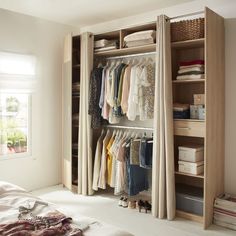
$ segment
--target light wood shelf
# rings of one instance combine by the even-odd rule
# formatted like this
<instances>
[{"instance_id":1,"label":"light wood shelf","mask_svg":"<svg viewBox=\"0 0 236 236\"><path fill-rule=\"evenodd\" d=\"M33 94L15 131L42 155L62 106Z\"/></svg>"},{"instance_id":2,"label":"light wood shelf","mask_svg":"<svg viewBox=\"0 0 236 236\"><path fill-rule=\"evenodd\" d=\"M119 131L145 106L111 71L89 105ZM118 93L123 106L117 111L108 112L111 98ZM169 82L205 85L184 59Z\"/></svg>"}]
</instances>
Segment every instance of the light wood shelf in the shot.
<instances>
[{"instance_id":1,"label":"light wood shelf","mask_svg":"<svg viewBox=\"0 0 236 236\"><path fill-rule=\"evenodd\" d=\"M204 123L205 121L206 120L192 119L174 119L174 121L179 121L192 122L199 122Z\"/></svg>"},{"instance_id":2,"label":"light wood shelf","mask_svg":"<svg viewBox=\"0 0 236 236\"><path fill-rule=\"evenodd\" d=\"M172 80L172 83L174 84L178 84L189 83L187 84L192 83L205 83L205 79L196 79L192 80L194 79L190 80L191 79L187 80Z\"/></svg>"},{"instance_id":3,"label":"light wood shelf","mask_svg":"<svg viewBox=\"0 0 236 236\"><path fill-rule=\"evenodd\" d=\"M204 179L204 175L203 174L197 175L185 173L177 171L175 171L175 174L180 175L192 177Z\"/></svg>"},{"instance_id":4,"label":"light wood shelf","mask_svg":"<svg viewBox=\"0 0 236 236\"><path fill-rule=\"evenodd\" d=\"M187 48L202 47L204 46L205 38L202 38L198 39L184 41L174 42L171 43L172 48Z\"/></svg>"},{"instance_id":5,"label":"light wood shelf","mask_svg":"<svg viewBox=\"0 0 236 236\"><path fill-rule=\"evenodd\" d=\"M180 210L176 210L176 215L179 217L194 221L201 223L203 223L203 218L204 220L203 216L201 216L194 214L186 212Z\"/></svg>"},{"instance_id":6,"label":"light wood shelf","mask_svg":"<svg viewBox=\"0 0 236 236\"><path fill-rule=\"evenodd\" d=\"M76 64L71 67L75 68L80 68L80 64Z\"/></svg>"},{"instance_id":7,"label":"light wood shelf","mask_svg":"<svg viewBox=\"0 0 236 236\"><path fill-rule=\"evenodd\" d=\"M95 52L94 55L97 56L103 57L108 56L113 56L126 55L138 53L155 52L156 50L156 44L148 44L150 45L145 45L136 47L124 48L109 50L110 51Z\"/></svg>"}]
</instances>

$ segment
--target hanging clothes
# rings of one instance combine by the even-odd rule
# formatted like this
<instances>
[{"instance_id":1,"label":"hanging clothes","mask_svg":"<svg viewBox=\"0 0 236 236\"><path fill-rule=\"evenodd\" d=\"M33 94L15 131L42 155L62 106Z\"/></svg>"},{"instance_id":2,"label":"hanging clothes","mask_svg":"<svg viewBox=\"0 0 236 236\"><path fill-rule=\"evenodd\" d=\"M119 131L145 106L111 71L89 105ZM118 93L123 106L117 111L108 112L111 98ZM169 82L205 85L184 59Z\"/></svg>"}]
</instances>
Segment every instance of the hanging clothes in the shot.
<instances>
[{"instance_id":1,"label":"hanging clothes","mask_svg":"<svg viewBox=\"0 0 236 236\"><path fill-rule=\"evenodd\" d=\"M143 69L147 71L143 74L146 75L142 78L141 85L142 95L140 98L139 104L140 110L140 120L145 121L143 120L153 119L154 117L154 107L155 87L155 65L153 64L149 64Z\"/></svg>"},{"instance_id":2,"label":"hanging clothes","mask_svg":"<svg viewBox=\"0 0 236 236\"><path fill-rule=\"evenodd\" d=\"M130 164L130 147L127 147L126 150L126 161L127 175L128 191L128 195L133 196L143 191L148 190L149 186L148 181L148 173L146 169L142 168L138 165L134 165Z\"/></svg>"},{"instance_id":3,"label":"hanging clothes","mask_svg":"<svg viewBox=\"0 0 236 236\"><path fill-rule=\"evenodd\" d=\"M101 92L102 76L103 72L103 68L99 68L101 67L97 68L94 68L91 74L90 81L89 100L89 105L88 114L91 115L91 128L99 128L101 125L102 120L101 115L101 109L99 105L99 101Z\"/></svg>"},{"instance_id":4,"label":"hanging clothes","mask_svg":"<svg viewBox=\"0 0 236 236\"><path fill-rule=\"evenodd\" d=\"M128 65L125 70L124 75L123 84L122 84L121 101L121 107L124 114L126 114L128 110L128 100L130 89L130 78L131 70L132 66L130 65Z\"/></svg>"},{"instance_id":5,"label":"hanging clothes","mask_svg":"<svg viewBox=\"0 0 236 236\"><path fill-rule=\"evenodd\" d=\"M97 191L98 188L105 189L107 184L114 189L114 195L120 195L126 193L132 196L148 189L150 180L149 181L148 169L152 169L152 138L142 137L144 138L137 138L137 134L128 132L116 131L112 133L109 129L106 133L103 130L97 142L95 155L93 185L93 189ZM98 164L100 159L100 165Z\"/></svg>"},{"instance_id":6,"label":"hanging clothes","mask_svg":"<svg viewBox=\"0 0 236 236\"><path fill-rule=\"evenodd\" d=\"M107 146L107 183L110 187L112 184L112 170L113 160L114 158L111 151L111 147L115 139L114 136L114 134L110 139Z\"/></svg>"},{"instance_id":7,"label":"hanging clothes","mask_svg":"<svg viewBox=\"0 0 236 236\"><path fill-rule=\"evenodd\" d=\"M146 61L131 64L129 63L119 62L108 64L103 68L95 68L90 77L96 77L96 82L91 78L91 85L92 89L90 94L91 98L91 114L93 114L92 127L99 127L102 119L101 118L105 119L111 124L118 124L124 116L127 116L128 120L134 121L138 116L140 120L143 120L153 119L154 109L154 99L155 77L155 68L154 63ZM97 103L98 109L93 109Z\"/></svg>"},{"instance_id":8,"label":"hanging clothes","mask_svg":"<svg viewBox=\"0 0 236 236\"><path fill-rule=\"evenodd\" d=\"M147 169L151 169L152 167L152 163L153 147L152 138L148 138L145 137L141 138L141 140L139 150L139 159L140 167L146 168Z\"/></svg>"},{"instance_id":9,"label":"hanging clothes","mask_svg":"<svg viewBox=\"0 0 236 236\"><path fill-rule=\"evenodd\" d=\"M102 132L97 142L95 154L94 164L93 177L93 184L92 186L93 190L97 191L98 189L98 184L100 172L101 163L102 149L102 143L105 136L105 133L103 129Z\"/></svg>"},{"instance_id":10,"label":"hanging clothes","mask_svg":"<svg viewBox=\"0 0 236 236\"><path fill-rule=\"evenodd\" d=\"M106 178L107 162L107 146L111 137L111 132L108 130L104 139L103 140L103 144L101 160L100 171L99 178L98 187L102 189L106 189Z\"/></svg>"}]
</instances>

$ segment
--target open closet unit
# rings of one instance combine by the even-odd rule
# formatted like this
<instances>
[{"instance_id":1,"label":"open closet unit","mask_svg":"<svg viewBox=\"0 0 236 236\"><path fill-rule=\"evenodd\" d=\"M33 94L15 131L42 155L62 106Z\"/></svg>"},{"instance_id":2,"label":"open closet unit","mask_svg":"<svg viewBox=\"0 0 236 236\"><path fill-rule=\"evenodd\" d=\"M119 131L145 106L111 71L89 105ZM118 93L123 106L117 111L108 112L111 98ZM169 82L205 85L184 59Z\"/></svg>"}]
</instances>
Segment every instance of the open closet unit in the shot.
<instances>
[{"instance_id":1,"label":"open closet unit","mask_svg":"<svg viewBox=\"0 0 236 236\"><path fill-rule=\"evenodd\" d=\"M63 114L64 112L63 121L63 183L67 188L73 190L71 191L77 192L78 178L78 143L79 123L80 89L80 47L81 43L80 40L80 36L74 36L68 35L65 40L65 51L70 53L65 53L63 69L64 75L66 79L63 80Z\"/></svg>"},{"instance_id":2,"label":"open closet unit","mask_svg":"<svg viewBox=\"0 0 236 236\"><path fill-rule=\"evenodd\" d=\"M212 222L213 214L213 205L215 197L224 192L224 92L224 19L206 7L204 14L204 38L185 41L172 42L172 72L173 94L173 104L178 103L191 105L190 116L183 119L174 119L174 136L176 185L177 215L183 217L203 223L205 228L209 226ZM181 76L177 79L181 70L185 72L194 67L197 71L202 67L202 78L197 79L185 78ZM200 166L196 167L192 170L188 163L181 161L186 159L186 152L194 152ZM192 206L191 210L186 208L182 203L184 198L194 199L192 203L190 199L188 203ZM202 117L195 114L194 109L200 107L205 113ZM191 66L180 62L193 62ZM195 160L190 165L196 165ZM183 190L183 183L187 188Z\"/></svg>"},{"instance_id":3,"label":"open closet unit","mask_svg":"<svg viewBox=\"0 0 236 236\"><path fill-rule=\"evenodd\" d=\"M131 198L139 199L137 195L142 194L145 200L151 200L151 163L140 165L140 140L147 141L147 146L152 146L153 121L154 111L155 72L155 63L156 45L155 41L156 31L156 23L151 23L110 32L94 35L94 68L93 72L97 72L103 67L103 73L116 73L120 80L117 92L121 96L117 95L117 101L120 100L119 105L116 105L116 95L110 98L109 83L109 77L112 82L112 75L107 77L107 85L105 89L105 99L108 104L104 104L100 111L104 119L98 127L93 127L93 151L94 165L93 190L104 189L110 186L115 195L127 195ZM112 163L112 170L110 171L107 165L108 176L112 175L111 180L106 176L103 175L97 176L97 156L96 152L100 143L96 142L102 138L99 138L104 131L106 133L111 132L108 143L102 139L103 143L103 149L108 150L109 159ZM140 88L143 92L144 102L146 107L141 112L141 100L137 92L136 102L134 102L132 107L127 103L133 99L135 83L141 79L144 70L149 71L146 79L147 85L142 85L140 80ZM125 162L123 157L119 156L119 151L109 154L113 150L115 150L115 146L118 146L118 150L125 149L125 153L129 152L128 157L136 165L130 172L125 168L130 168L128 163ZM138 41L130 43L129 38L132 33L136 33L140 34L145 31L148 35L144 37L151 37L146 41L144 41L144 45ZM120 168L122 168L121 175L126 179L131 178L133 172L143 176L143 180L137 178L131 183L127 181L127 186L125 186L125 181L119 184L117 173L119 173ZM107 184L100 183L105 177ZM104 44L112 45L111 50ZM108 106L109 114L104 113ZM96 100L103 96L101 92ZM128 80L130 84L123 84ZM127 92L126 86L131 88ZM101 105L97 101L96 107ZM132 151L127 151L129 146ZM99 166L103 165L101 160ZM135 70L135 66L140 67ZM121 71L119 78L119 70ZM136 154L133 153L136 149ZM114 134L115 142L113 139Z\"/></svg>"},{"instance_id":4,"label":"open closet unit","mask_svg":"<svg viewBox=\"0 0 236 236\"><path fill-rule=\"evenodd\" d=\"M174 131L174 148L177 216L200 222L207 228L212 223L214 198L224 192L224 19L206 7L204 14L204 37L196 39L171 42L171 65L166 65L172 68L173 104L178 103L192 105L196 101L200 99L202 105L202 101L205 96L204 106L202 110L204 117L190 119L190 115L182 118L173 119ZM72 89L75 82L79 86L80 77L79 72L80 64L80 58L79 49L84 46L80 44L80 36L67 35L65 42L63 94L63 185L70 189L76 184L76 168L78 157L78 146L74 145L74 141L78 142L78 131L79 121L72 116L79 112L79 92ZM125 37L135 32L147 31L159 31L156 28L156 22L146 24L94 35L94 42L104 39L100 44L106 44L106 40L113 40L112 45L108 45L111 50L101 49L103 46L96 47L93 54L94 60L93 68L98 68L101 66L116 64L115 61L124 62L128 64L136 60L136 63L145 63L150 61L141 58L152 57L154 62L157 60L156 55L156 44L155 40L144 45L140 45L133 43L128 44ZM153 118L141 120L139 116L130 120L124 117L118 122L109 122L102 120L97 127L93 127L92 138L92 158L95 162L96 146L102 131L112 130L121 130L129 132L134 131L142 134L146 133L152 136L153 124ZM203 152L201 167L204 171L199 174L193 174L179 169L179 149L189 147L189 145L200 148ZM189 79L185 76L180 79L175 78L183 71L189 73L188 62L197 60L200 65L196 66L198 71L205 72L197 79ZM187 196L185 193L181 185L188 185L187 192ZM186 209L186 205L190 204L193 210ZM196 202L191 202L195 197L197 198ZM184 202L187 198L190 202ZM94 169L94 162L91 167ZM133 45L128 48L127 45ZM98 99L95 99L98 105Z\"/></svg>"}]
</instances>

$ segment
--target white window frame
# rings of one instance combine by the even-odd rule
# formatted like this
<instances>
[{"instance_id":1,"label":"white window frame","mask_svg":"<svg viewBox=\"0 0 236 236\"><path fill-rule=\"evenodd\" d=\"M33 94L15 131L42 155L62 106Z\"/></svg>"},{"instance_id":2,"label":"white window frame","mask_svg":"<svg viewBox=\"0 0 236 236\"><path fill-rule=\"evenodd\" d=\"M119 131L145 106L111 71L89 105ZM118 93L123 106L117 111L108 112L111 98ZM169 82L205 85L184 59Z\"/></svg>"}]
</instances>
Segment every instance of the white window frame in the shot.
<instances>
[{"instance_id":1,"label":"white window frame","mask_svg":"<svg viewBox=\"0 0 236 236\"><path fill-rule=\"evenodd\" d=\"M27 152L18 153L14 153L10 154L0 155L0 161L10 160L14 159L25 158L32 158L32 94L26 93L19 91L15 90L14 92L6 91L0 91L0 94L4 93L7 94L26 94L28 97L28 111L27 128L28 132L27 139Z\"/></svg>"},{"instance_id":2,"label":"white window frame","mask_svg":"<svg viewBox=\"0 0 236 236\"><path fill-rule=\"evenodd\" d=\"M27 151L20 153L9 153L0 155L0 161L4 160L8 160L22 158L26 158L32 157L32 95L36 85L36 57L31 54L23 54L11 52L4 51L0 51L0 94L24 94L28 96L28 109L27 132L28 130L27 139Z\"/></svg>"}]
</instances>

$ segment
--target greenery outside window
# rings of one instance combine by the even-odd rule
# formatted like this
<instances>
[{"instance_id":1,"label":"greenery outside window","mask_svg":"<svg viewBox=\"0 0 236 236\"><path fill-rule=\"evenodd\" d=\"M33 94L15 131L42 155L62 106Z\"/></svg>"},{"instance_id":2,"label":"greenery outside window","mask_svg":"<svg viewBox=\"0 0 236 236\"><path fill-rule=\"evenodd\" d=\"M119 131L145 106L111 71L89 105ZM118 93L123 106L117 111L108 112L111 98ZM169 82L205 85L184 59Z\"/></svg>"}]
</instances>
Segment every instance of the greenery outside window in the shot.
<instances>
[{"instance_id":1,"label":"greenery outside window","mask_svg":"<svg viewBox=\"0 0 236 236\"><path fill-rule=\"evenodd\" d=\"M30 95L26 94L8 93L0 93L0 160L3 159L12 157L25 156L30 155L30 143L29 145L30 137Z\"/></svg>"}]
</instances>

